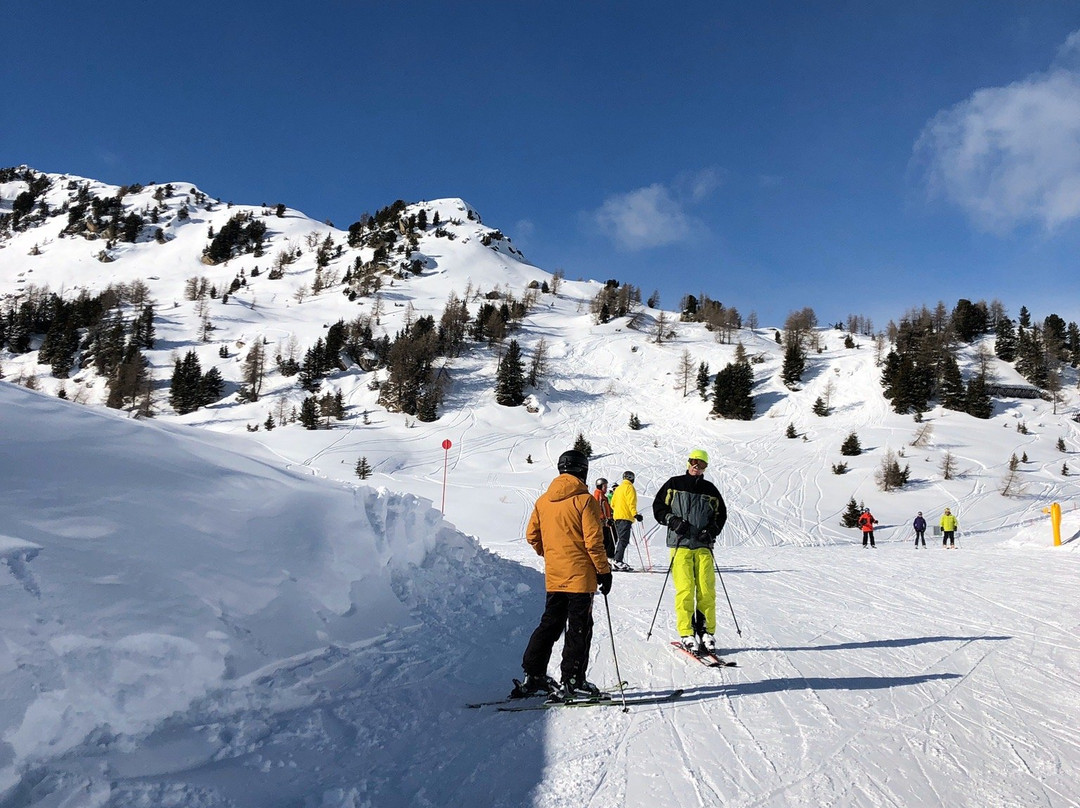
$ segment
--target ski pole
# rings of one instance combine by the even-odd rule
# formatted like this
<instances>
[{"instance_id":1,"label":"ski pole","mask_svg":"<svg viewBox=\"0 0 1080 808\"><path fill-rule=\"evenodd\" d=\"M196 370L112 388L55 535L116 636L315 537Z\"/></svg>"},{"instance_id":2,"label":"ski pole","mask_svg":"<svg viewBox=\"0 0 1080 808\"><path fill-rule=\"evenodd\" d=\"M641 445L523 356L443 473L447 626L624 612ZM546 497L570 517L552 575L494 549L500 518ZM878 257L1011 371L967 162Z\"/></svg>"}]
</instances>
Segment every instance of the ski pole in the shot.
<instances>
[{"instance_id":1,"label":"ski pole","mask_svg":"<svg viewBox=\"0 0 1080 808\"><path fill-rule=\"evenodd\" d=\"M631 537L633 538L636 550L639 557L639 562L644 569L644 559L642 556L641 549L640 545L636 536L634 536L631 530Z\"/></svg>"},{"instance_id":2,"label":"ski pole","mask_svg":"<svg viewBox=\"0 0 1080 808\"><path fill-rule=\"evenodd\" d=\"M626 704L624 688L624 684L619 667L615 645L613 629L608 598L606 594L603 595L604 600L614 661L621 699L623 706L623 712L628 712L629 710Z\"/></svg>"},{"instance_id":3,"label":"ski pole","mask_svg":"<svg viewBox=\"0 0 1080 808\"><path fill-rule=\"evenodd\" d=\"M651 623L646 636L646 640L650 639L655 622L666 585L667 581L671 574L676 551L681 543L682 537L677 533L677 540L676 545L673 550L669 564L662 586L661 590Z\"/></svg>"},{"instance_id":4,"label":"ski pole","mask_svg":"<svg viewBox=\"0 0 1080 808\"><path fill-rule=\"evenodd\" d=\"M652 567L651 556L648 540L650 534L646 534L643 525L639 527L642 535L642 542L645 546L646 558L648 562L648 568L651 572Z\"/></svg>"},{"instance_id":5,"label":"ski pole","mask_svg":"<svg viewBox=\"0 0 1080 808\"><path fill-rule=\"evenodd\" d=\"M716 571L724 592L733 620L737 633L741 638L741 630L737 621L726 586L720 572L719 567L712 550L710 547L710 553L713 558Z\"/></svg>"}]
</instances>

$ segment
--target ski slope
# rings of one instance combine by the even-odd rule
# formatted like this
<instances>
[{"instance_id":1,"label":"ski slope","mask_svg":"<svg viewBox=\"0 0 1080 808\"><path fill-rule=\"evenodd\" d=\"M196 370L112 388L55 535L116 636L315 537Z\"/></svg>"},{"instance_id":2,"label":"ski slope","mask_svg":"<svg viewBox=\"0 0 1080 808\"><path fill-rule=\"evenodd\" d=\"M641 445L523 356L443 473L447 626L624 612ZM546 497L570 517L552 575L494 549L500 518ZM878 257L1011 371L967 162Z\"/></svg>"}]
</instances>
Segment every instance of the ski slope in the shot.
<instances>
[{"instance_id":1,"label":"ski slope","mask_svg":"<svg viewBox=\"0 0 1080 808\"><path fill-rule=\"evenodd\" d=\"M608 602L598 601L590 676L605 686L617 682L606 605L628 695L687 689L673 705L515 713L464 709L464 703L504 695L542 606L541 564L522 541L493 538L496 556L453 528L421 501L274 468L273 456L248 456L245 442L125 420L0 384L0 409L7 434L0 500L4 517L0 553L10 574L0 579L4 806L88 805L317 806L522 805L550 806L1027 805L1066 806L1080 802L1080 750L1073 724L1080 701L1080 654L1075 607L1077 517L1066 513L1066 546L1052 549L1045 524L961 538L962 550L913 549L902 530L883 531L876 551L848 543L768 545L740 540L716 553L742 636L721 601L718 638L738 669L708 670L667 647L672 624L669 585L651 638L645 639L664 581L660 538L632 544L658 564L655 573L618 574ZM473 510L485 509L492 490L481 483L470 493ZM279 518L264 518L268 501L282 505ZM521 497L505 507L525 512Z\"/></svg>"}]
</instances>

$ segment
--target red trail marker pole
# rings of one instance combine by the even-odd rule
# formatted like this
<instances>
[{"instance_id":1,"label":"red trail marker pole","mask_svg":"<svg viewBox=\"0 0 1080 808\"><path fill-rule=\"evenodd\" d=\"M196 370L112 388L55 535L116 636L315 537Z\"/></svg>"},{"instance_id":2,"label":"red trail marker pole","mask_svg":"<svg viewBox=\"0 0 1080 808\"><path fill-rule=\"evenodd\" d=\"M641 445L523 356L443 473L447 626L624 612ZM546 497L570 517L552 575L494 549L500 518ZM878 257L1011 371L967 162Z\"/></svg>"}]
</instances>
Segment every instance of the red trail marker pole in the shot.
<instances>
[{"instance_id":1,"label":"red trail marker pole","mask_svg":"<svg viewBox=\"0 0 1080 808\"><path fill-rule=\"evenodd\" d=\"M452 443L449 439L445 439L442 443L442 447L444 450L444 470L442 486L442 498L441 513L445 514L446 482L448 458L448 450L452 447Z\"/></svg>"}]
</instances>

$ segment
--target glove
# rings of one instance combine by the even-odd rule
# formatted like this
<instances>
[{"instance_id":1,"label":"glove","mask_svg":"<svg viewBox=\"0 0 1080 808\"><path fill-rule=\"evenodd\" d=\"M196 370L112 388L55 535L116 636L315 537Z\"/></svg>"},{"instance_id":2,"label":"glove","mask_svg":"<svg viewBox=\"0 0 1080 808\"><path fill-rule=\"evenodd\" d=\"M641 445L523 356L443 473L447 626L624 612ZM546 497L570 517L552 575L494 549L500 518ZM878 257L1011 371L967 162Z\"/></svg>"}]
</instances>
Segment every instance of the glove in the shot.
<instances>
[{"instance_id":1,"label":"glove","mask_svg":"<svg viewBox=\"0 0 1080 808\"><path fill-rule=\"evenodd\" d=\"M642 514L639 513L635 515L634 519L638 522L642 522L643 518Z\"/></svg>"},{"instance_id":2,"label":"glove","mask_svg":"<svg viewBox=\"0 0 1080 808\"><path fill-rule=\"evenodd\" d=\"M688 522L677 516L672 516L668 522L668 527L679 536L682 538L688 538L692 530L692 526Z\"/></svg>"},{"instance_id":3,"label":"glove","mask_svg":"<svg viewBox=\"0 0 1080 808\"><path fill-rule=\"evenodd\" d=\"M706 530L701 530L696 537L696 541L711 550L715 544L715 538Z\"/></svg>"},{"instance_id":4,"label":"glove","mask_svg":"<svg viewBox=\"0 0 1080 808\"><path fill-rule=\"evenodd\" d=\"M613 574L610 572L606 573L597 573L597 580L600 593L606 597L611 590L613 578Z\"/></svg>"}]
</instances>

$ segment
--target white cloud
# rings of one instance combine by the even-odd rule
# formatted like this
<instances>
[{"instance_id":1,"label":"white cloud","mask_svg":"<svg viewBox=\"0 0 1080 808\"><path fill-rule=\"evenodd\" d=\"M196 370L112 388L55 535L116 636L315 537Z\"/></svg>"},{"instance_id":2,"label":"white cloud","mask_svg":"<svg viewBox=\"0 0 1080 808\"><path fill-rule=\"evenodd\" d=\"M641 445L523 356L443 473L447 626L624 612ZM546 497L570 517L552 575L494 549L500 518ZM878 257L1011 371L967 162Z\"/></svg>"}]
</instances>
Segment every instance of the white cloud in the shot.
<instances>
[{"instance_id":1,"label":"white cloud","mask_svg":"<svg viewBox=\"0 0 1080 808\"><path fill-rule=\"evenodd\" d=\"M529 219L521 219L515 224L514 231L514 237L518 239L522 243L527 241L536 233L536 227L534 222Z\"/></svg>"},{"instance_id":2,"label":"white cloud","mask_svg":"<svg viewBox=\"0 0 1080 808\"><path fill-rule=\"evenodd\" d=\"M666 187L659 183L625 193L608 197L600 208L591 214L592 222L621 249L632 251L662 246L678 242L688 237L693 229L691 220Z\"/></svg>"},{"instance_id":3,"label":"white cloud","mask_svg":"<svg viewBox=\"0 0 1080 808\"><path fill-rule=\"evenodd\" d=\"M619 250L634 251L664 246L686 241L704 231L704 225L687 211L687 206L703 202L723 183L723 172L713 167L699 171L683 173L676 178L671 187L658 183L608 197L599 209L586 214L588 221L613 242Z\"/></svg>"},{"instance_id":4,"label":"white cloud","mask_svg":"<svg viewBox=\"0 0 1080 808\"><path fill-rule=\"evenodd\" d=\"M710 197L723 183L726 173L716 168L707 168L699 171L680 175L676 181L675 186L680 196L684 196L693 202L700 202Z\"/></svg>"},{"instance_id":5,"label":"white cloud","mask_svg":"<svg viewBox=\"0 0 1080 808\"><path fill-rule=\"evenodd\" d=\"M978 90L969 99L937 114L925 127L915 145L916 158L924 162L929 189L961 208L978 228L1005 233L1023 222L1036 222L1051 230L1080 217L1080 31L1068 37L1052 69L1006 86Z\"/></svg>"}]
</instances>

